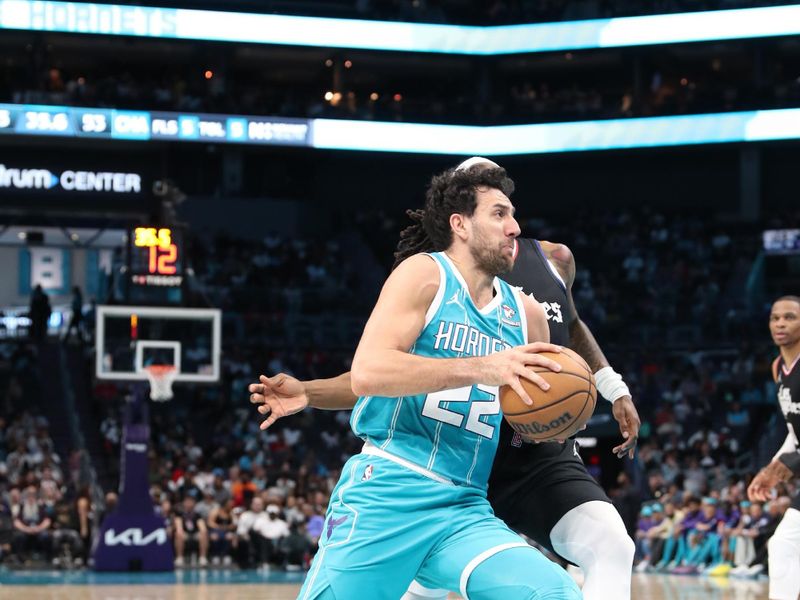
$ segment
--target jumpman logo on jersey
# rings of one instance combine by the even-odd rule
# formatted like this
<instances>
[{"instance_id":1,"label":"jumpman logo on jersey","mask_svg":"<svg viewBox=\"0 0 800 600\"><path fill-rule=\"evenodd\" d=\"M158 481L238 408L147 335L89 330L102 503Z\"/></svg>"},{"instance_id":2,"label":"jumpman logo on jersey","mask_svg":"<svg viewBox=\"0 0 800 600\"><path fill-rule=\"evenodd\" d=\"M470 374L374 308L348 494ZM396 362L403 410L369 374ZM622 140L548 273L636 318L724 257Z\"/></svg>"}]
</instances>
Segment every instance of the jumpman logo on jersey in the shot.
<instances>
[{"instance_id":1,"label":"jumpman logo on jersey","mask_svg":"<svg viewBox=\"0 0 800 600\"><path fill-rule=\"evenodd\" d=\"M461 308L462 310L464 309L463 305L459 299L459 292L455 292L452 297L451 299L446 302L446 305L455 304Z\"/></svg>"},{"instance_id":2,"label":"jumpman logo on jersey","mask_svg":"<svg viewBox=\"0 0 800 600\"><path fill-rule=\"evenodd\" d=\"M343 523L347 520L348 516L345 515L337 519L329 518L327 525L327 539L329 540L335 528Z\"/></svg>"}]
</instances>

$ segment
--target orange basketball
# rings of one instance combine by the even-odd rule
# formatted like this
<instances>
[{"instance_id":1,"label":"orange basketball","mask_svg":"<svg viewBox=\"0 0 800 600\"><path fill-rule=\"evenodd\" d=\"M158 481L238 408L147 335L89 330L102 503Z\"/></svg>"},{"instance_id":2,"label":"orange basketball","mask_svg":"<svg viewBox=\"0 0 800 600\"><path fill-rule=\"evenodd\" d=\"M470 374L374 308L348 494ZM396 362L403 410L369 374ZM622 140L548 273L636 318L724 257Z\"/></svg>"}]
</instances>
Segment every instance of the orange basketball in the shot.
<instances>
[{"instance_id":1,"label":"orange basketball","mask_svg":"<svg viewBox=\"0 0 800 600\"><path fill-rule=\"evenodd\" d=\"M566 439L581 430L593 413L596 404L597 390L593 375L586 362L574 351L565 348L559 353L544 352L540 354L561 364L562 370L557 373L543 367L533 367L532 370L540 374L551 386L547 392L528 380L521 377L521 383L533 402L533 406L526 405L513 389L507 385L500 387L500 403L505 419L515 431L529 441L543 442Z\"/></svg>"}]
</instances>

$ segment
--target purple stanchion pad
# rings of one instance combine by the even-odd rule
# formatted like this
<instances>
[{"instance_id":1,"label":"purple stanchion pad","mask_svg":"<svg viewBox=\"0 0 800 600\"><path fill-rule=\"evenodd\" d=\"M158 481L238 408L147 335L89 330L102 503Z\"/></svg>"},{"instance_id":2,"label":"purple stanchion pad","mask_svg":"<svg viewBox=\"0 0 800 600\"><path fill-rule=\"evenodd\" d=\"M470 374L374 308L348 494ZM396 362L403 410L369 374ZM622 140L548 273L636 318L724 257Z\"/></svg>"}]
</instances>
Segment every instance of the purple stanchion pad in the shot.
<instances>
[{"instance_id":1,"label":"purple stanchion pad","mask_svg":"<svg viewBox=\"0 0 800 600\"><path fill-rule=\"evenodd\" d=\"M100 571L173 571L174 558L172 544L167 534L165 518L157 513L149 494L148 471L148 459L149 429L147 411L143 393L139 392L126 408L121 455L121 474L118 506L116 510L108 515L103 522L94 552L94 569Z\"/></svg>"}]
</instances>

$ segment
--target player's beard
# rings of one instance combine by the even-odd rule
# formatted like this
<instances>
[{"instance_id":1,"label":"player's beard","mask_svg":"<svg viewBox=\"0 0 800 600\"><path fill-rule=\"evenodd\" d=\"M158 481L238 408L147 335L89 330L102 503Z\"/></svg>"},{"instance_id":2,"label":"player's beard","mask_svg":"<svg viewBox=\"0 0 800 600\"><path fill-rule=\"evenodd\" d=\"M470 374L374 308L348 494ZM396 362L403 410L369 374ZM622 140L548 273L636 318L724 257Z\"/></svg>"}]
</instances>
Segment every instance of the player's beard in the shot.
<instances>
[{"instance_id":1,"label":"player's beard","mask_svg":"<svg viewBox=\"0 0 800 600\"><path fill-rule=\"evenodd\" d=\"M495 276L509 272L513 265L513 261L508 257L504 255L504 250L507 246L507 243L493 245L483 233L480 227L474 226L473 231L474 241L470 246L470 252L478 268L490 275Z\"/></svg>"}]
</instances>

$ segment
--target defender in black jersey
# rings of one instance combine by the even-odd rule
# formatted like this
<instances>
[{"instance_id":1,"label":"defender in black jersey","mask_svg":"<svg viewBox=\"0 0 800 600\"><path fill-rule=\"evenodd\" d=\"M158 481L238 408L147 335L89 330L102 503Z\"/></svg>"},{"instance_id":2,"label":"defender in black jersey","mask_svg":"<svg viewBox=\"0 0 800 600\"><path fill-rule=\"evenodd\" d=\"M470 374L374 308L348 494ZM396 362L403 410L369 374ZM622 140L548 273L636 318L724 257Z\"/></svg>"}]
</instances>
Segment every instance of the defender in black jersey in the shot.
<instances>
[{"instance_id":1,"label":"defender in black jersey","mask_svg":"<svg viewBox=\"0 0 800 600\"><path fill-rule=\"evenodd\" d=\"M590 502L611 502L602 488L587 471L580 457L578 443L573 439L564 444L554 442L535 444L523 443L521 438L504 421L500 433L500 441L490 477L488 495L496 514L510 526L576 564L585 563L570 550L572 536L554 529L564 516L575 508ZM570 293L575 274L575 263L567 246L520 237L517 241L516 260L512 271L502 277L509 283L534 296L544 307L550 328L551 342L572 348L582 355L594 372L609 365L594 338L579 318ZM617 398L619 418L626 424L630 420L629 441L614 449L619 454L624 454L633 448L639 425L639 418L629 396ZM614 531L604 532L604 539L618 540L621 547L628 546L624 524L616 516ZM632 567L633 554L632 547L626 569ZM593 520L607 520L597 515ZM600 528L609 527L607 521ZM622 579L630 581L629 574ZM615 594L615 598L627 597ZM591 587L588 598L592 598Z\"/></svg>"},{"instance_id":2,"label":"defender in black jersey","mask_svg":"<svg viewBox=\"0 0 800 600\"><path fill-rule=\"evenodd\" d=\"M773 376L777 385L778 402L787 425L788 433L785 441L770 463L759 472L748 487L748 495L751 500L766 501L777 484L800 475L800 444L797 439L800 428L800 345L800 296L785 296L778 299L772 306L770 317L770 334L781 352L773 364ZM800 493L794 499L768 543L769 583L769 600L796 600L800 594L800 520Z\"/></svg>"},{"instance_id":3,"label":"defender in black jersey","mask_svg":"<svg viewBox=\"0 0 800 600\"><path fill-rule=\"evenodd\" d=\"M583 593L585 600L629 600L634 546L619 515L600 486L588 473L580 458L576 441L525 444L504 421L501 428L499 444L490 478L488 496L496 514L511 527L581 567L585 574ZM613 412L625 440L613 450L619 456L633 456L640 423L639 417L621 377L612 370L590 331L577 315L571 292L575 276L575 261L567 246L533 239L517 238L513 271L500 277L541 302L547 314L552 343L570 347L582 356L596 374L602 371L607 378L604 386L598 376L598 389L613 402ZM250 385L251 401L261 405L259 412L269 414L261 428L266 428L280 417L295 413L309 406L325 409L350 409L355 402L347 373L332 379L301 382L284 374L269 378L262 376L259 383ZM402 600L446 598L446 590L430 590L414 584ZM465 162L457 168L499 168L494 162L476 157Z\"/></svg>"}]
</instances>

